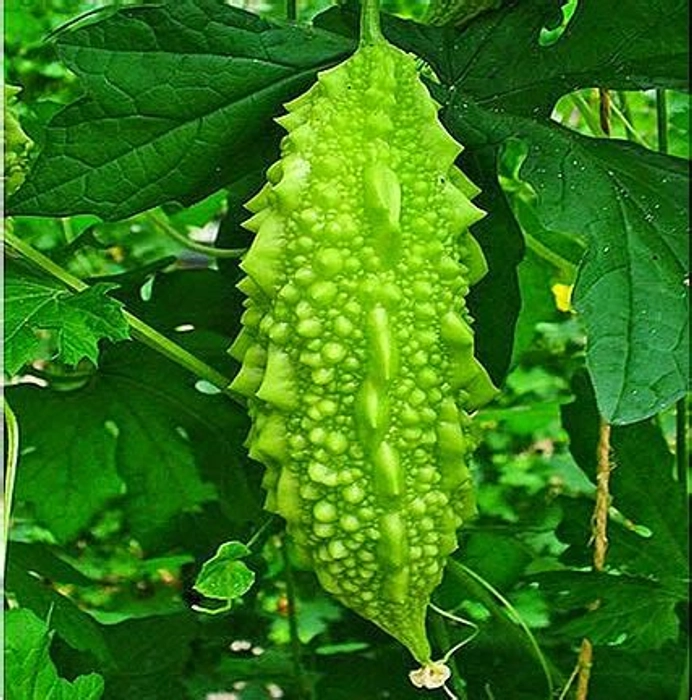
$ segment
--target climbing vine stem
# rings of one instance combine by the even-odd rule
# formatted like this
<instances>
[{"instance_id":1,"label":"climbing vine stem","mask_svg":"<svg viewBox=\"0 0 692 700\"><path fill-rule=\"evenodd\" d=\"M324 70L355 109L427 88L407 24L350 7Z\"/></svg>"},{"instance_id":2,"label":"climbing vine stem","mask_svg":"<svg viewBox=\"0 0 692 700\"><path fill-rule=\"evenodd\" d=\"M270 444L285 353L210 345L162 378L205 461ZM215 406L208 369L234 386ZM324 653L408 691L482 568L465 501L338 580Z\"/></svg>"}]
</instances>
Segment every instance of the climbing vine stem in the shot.
<instances>
[{"instance_id":1,"label":"climbing vine stem","mask_svg":"<svg viewBox=\"0 0 692 700\"><path fill-rule=\"evenodd\" d=\"M291 651L296 681L298 688L298 696L301 700L306 697L307 691L305 675L303 667L301 648L297 616L297 599L295 587L294 574L287 541L284 537L282 544L286 587L288 607L287 613L291 646Z\"/></svg>"},{"instance_id":2,"label":"climbing vine stem","mask_svg":"<svg viewBox=\"0 0 692 700\"><path fill-rule=\"evenodd\" d=\"M19 426L15 415L4 396L2 402L6 431L5 435L6 453L6 462L3 507L3 526L2 549L0 556L0 572L4 580L6 558L9 541L9 533L15 481L19 454Z\"/></svg>"},{"instance_id":3,"label":"climbing vine stem","mask_svg":"<svg viewBox=\"0 0 692 700\"><path fill-rule=\"evenodd\" d=\"M186 248L207 256L220 259L236 259L242 256L247 250L243 248L239 249L230 249L218 248L200 243L191 239L187 236L181 233L165 219L160 215L153 212L147 216L158 229Z\"/></svg>"},{"instance_id":4,"label":"climbing vine stem","mask_svg":"<svg viewBox=\"0 0 692 700\"><path fill-rule=\"evenodd\" d=\"M553 698L554 688L552 675L546 659L533 633L516 609L505 596L481 576L471 569L454 559L450 559L447 564L447 570L451 576L463 583L468 578L488 592L505 608L514 623L518 624L525 634L529 644L535 655L542 669L546 679L548 698Z\"/></svg>"},{"instance_id":5,"label":"climbing vine stem","mask_svg":"<svg viewBox=\"0 0 692 700\"><path fill-rule=\"evenodd\" d=\"M289 21L295 21L297 18L297 0L286 0L286 16Z\"/></svg>"},{"instance_id":6,"label":"climbing vine stem","mask_svg":"<svg viewBox=\"0 0 692 700\"><path fill-rule=\"evenodd\" d=\"M611 501L609 487L611 470L610 453L610 445L611 427L606 421L602 421L599 433L599 441L597 449L597 480L596 503L593 518L593 538L594 544L593 565L595 570L599 572L604 569L608 542L607 531L608 515Z\"/></svg>"}]
</instances>

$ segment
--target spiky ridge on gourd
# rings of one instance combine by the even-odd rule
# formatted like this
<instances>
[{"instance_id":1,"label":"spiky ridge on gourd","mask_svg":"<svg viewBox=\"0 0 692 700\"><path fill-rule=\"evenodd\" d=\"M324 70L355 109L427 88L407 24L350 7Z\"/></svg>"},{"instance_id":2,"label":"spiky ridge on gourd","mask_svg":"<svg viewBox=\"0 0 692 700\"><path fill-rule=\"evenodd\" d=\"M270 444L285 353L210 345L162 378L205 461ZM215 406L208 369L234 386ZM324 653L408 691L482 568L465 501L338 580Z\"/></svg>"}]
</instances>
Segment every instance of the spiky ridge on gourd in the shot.
<instances>
[{"instance_id":1,"label":"spiky ridge on gourd","mask_svg":"<svg viewBox=\"0 0 692 700\"><path fill-rule=\"evenodd\" d=\"M485 214L469 201L478 191L453 164L461 148L438 122L436 106L417 75L414 58L384 42L364 46L338 67L321 73L310 91L286 106L289 113L278 120L286 129L281 158L267 173L268 183L246 206L254 215L245 225L257 235L241 266L248 276L239 285L248 296L242 330L231 350L243 365L231 387L248 397L253 426L248 441L251 456L266 465L267 508L283 516L299 551L327 591L402 642L423 665L431 661L424 616L432 591L439 584L446 557L456 548L456 529L474 510L470 476L465 461L469 446L467 414L496 393L484 369L474 357L474 339L464 299L469 287L485 273L484 257L467 228Z\"/></svg>"}]
</instances>

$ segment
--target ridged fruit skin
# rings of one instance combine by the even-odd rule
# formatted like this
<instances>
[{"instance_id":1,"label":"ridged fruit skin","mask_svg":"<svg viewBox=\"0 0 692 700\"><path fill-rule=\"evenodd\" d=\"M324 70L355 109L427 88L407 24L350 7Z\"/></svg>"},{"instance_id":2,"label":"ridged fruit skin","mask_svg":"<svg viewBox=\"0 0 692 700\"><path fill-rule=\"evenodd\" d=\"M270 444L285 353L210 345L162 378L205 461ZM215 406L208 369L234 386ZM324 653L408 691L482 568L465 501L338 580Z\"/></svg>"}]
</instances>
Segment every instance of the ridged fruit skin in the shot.
<instances>
[{"instance_id":1,"label":"ridged fruit skin","mask_svg":"<svg viewBox=\"0 0 692 700\"><path fill-rule=\"evenodd\" d=\"M313 567L324 589L402 642L421 664L431 660L424 619L431 593L440 582L446 557L457 547L456 530L474 511L471 481L465 460L469 450L468 414L497 392L474 354L474 337L464 299L469 287L486 272L482 253L467 228L485 214L469 201L479 190L453 165L462 147L439 125L436 106L418 77L413 57L383 42L361 48L340 66L321 73L312 89L286 106L289 113L277 120L288 131L281 144L281 159L267 171L267 184L246 206L254 214L245 225L257 234L241 265L247 276L238 286L248 295L242 330L230 351L243 364L231 387L247 397L253 425L247 443L252 457L265 465L266 508L282 516L302 558Z\"/></svg>"}]
</instances>

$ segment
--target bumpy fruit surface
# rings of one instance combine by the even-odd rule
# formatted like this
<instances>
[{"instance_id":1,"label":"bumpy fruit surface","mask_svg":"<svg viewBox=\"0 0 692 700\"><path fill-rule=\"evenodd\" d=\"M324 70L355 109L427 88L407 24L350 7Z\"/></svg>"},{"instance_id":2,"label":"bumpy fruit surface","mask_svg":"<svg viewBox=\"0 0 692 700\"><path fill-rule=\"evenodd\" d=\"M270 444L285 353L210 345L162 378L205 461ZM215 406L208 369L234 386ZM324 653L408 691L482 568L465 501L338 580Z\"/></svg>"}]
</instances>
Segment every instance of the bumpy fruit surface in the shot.
<instances>
[{"instance_id":1,"label":"bumpy fruit surface","mask_svg":"<svg viewBox=\"0 0 692 700\"><path fill-rule=\"evenodd\" d=\"M242 365L232 387L247 397L253 425L248 441L251 456L266 465L267 509L281 514L302 558L313 567L324 589L402 642L423 665L431 660L424 619L431 593L440 581L446 557L456 548L456 529L474 510L470 476L465 462L469 449L468 414L496 393L483 367L474 359L474 339L464 299L469 287L485 273L484 257L467 228L484 215L470 200L478 191L453 164L462 149L438 123L436 106L417 74L414 58L383 42L363 46L340 66L322 73L310 91L286 106L289 113L278 120L286 130L281 159L268 170L266 187L246 205L255 214L245 225L257 234L241 265L247 276L240 285L248 296L242 330L231 350Z\"/></svg>"}]
</instances>

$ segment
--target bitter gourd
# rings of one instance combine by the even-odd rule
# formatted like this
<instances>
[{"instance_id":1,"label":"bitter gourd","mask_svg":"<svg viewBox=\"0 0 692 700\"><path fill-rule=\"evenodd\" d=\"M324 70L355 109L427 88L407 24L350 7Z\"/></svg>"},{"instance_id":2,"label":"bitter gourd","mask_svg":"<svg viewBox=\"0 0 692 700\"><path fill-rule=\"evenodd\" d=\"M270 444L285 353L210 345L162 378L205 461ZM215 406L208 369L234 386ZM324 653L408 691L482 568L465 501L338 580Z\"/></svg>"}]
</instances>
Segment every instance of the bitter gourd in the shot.
<instances>
[{"instance_id":1,"label":"bitter gourd","mask_svg":"<svg viewBox=\"0 0 692 700\"><path fill-rule=\"evenodd\" d=\"M255 214L244 225L257 235L240 265L247 275L239 286L247 295L243 327L230 352L243 364L231 387L247 397L253 425L247 443L251 456L265 465L266 508L282 516L302 558L313 567L324 589L402 642L423 666L432 662L425 627L426 610L431 593L440 582L446 557L456 548L456 528L474 512L470 475L465 462L469 449L468 413L491 398L496 390L474 354L474 338L464 296L485 271L485 260L468 228L485 214L470 201L479 190L453 165L462 148L439 124L436 106L418 75L414 58L389 44L375 31L369 31L355 54L337 67L321 72L310 91L286 105L287 114L277 120L288 132L281 143L281 159L268 169L266 186L245 206Z\"/></svg>"}]
</instances>

